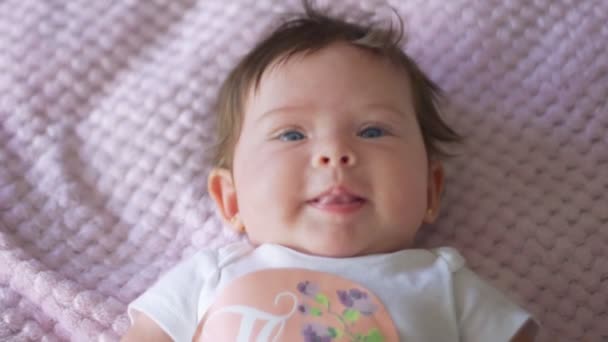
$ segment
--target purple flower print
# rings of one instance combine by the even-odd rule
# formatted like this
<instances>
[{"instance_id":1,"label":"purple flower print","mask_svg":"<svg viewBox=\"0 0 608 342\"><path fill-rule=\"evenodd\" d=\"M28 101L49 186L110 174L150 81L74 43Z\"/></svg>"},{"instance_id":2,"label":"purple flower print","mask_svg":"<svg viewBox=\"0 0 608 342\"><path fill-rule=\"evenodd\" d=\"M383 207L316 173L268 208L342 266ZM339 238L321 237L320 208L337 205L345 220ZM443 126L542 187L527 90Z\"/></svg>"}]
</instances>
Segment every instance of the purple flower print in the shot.
<instances>
[{"instance_id":1,"label":"purple flower print","mask_svg":"<svg viewBox=\"0 0 608 342\"><path fill-rule=\"evenodd\" d=\"M328 328L322 325L318 324L306 324L302 330L301 333L304 338L304 342L331 342L332 338Z\"/></svg>"},{"instance_id":2,"label":"purple flower print","mask_svg":"<svg viewBox=\"0 0 608 342\"><path fill-rule=\"evenodd\" d=\"M377 306L369 300L366 299L364 300L355 301L353 308L359 310L362 314L366 316L370 316L374 314L377 310Z\"/></svg>"},{"instance_id":3,"label":"purple flower print","mask_svg":"<svg viewBox=\"0 0 608 342\"><path fill-rule=\"evenodd\" d=\"M352 299L347 291L339 290L338 289L337 294L339 299L342 304L347 307L352 307L354 303Z\"/></svg>"},{"instance_id":4,"label":"purple flower print","mask_svg":"<svg viewBox=\"0 0 608 342\"><path fill-rule=\"evenodd\" d=\"M300 304L299 304L297 309L298 309L299 312L305 315L308 314L309 310L308 304L302 303Z\"/></svg>"},{"instance_id":5,"label":"purple flower print","mask_svg":"<svg viewBox=\"0 0 608 342\"><path fill-rule=\"evenodd\" d=\"M351 289L348 291L338 290L337 294L340 301L345 307L354 309L358 310L362 314L368 316L374 314L378 307L372 302L367 293L358 289Z\"/></svg>"},{"instance_id":6,"label":"purple flower print","mask_svg":"<svg viewBox=\"0 0 608 342\"><path fill-rule=\"evenodd\" d=\"M367 293L362 291L358 289L350 289L349 292L350 297L354 300L358 300L363 298L367 298Z\"/></svg>"},{"instance_id":7,"label":"purple flower print","mask_svg":"<svg viewBox=\"0 0 608 342\"><path fill-rule=\"evenodd\" d=\"M299 292L307 296L311 297L315 297L319 291L319 289L317 285L312 283L309 281L305 281L298 283L297 288Z\"/></svg>"}]
</instances>

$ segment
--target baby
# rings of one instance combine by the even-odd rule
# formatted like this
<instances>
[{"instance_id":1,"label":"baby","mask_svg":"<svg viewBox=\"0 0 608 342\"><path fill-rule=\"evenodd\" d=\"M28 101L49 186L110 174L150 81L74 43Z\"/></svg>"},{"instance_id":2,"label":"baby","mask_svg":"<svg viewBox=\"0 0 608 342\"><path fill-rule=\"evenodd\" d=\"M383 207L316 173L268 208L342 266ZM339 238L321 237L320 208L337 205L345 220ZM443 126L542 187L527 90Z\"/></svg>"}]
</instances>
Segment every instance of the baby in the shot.
<instances>
[{"instance_id":1,"label":"baby","mask_svg":"<svg viewBox=\"0 0 608 342\"><path fill-rule=\"evenodd\" d=\"M219 139L214 168L208 177L208 190L227 225L248 237L249 243L236 243L217 250L204 250L174 268L129 306L129 315L133 323L123 340L232 341L533 341L537 325L528 313L467 268L462 257L451 247L428 250L413 248L415 234L424 223L433 223L438 216L444 177L441 144L459 141L458 135L438 116L437 100L439 89L398 46L399 33L353 24L322 15L305 2L306 14L283 24L255 47L232 72L221 89L218 110Z\"/></svg>"}]
</instances>

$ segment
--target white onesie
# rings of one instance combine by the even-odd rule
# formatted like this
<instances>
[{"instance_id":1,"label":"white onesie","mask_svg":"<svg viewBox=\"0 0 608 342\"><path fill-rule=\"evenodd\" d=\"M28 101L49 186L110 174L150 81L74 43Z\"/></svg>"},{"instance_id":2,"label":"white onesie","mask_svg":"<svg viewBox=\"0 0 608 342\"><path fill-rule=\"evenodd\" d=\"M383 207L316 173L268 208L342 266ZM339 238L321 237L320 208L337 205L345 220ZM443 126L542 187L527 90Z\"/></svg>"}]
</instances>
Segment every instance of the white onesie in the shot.
<instances>
[{"instance_id":1,"label":"white onesie","mask_svg":"<svg viewBox=\"0 0 608 342\"><path fill-rule=\"evenodd\" d=\"M464 266L464 260L458 252L450 247L431 250L411 249L391 253L348 258L331 258L306 255L279 245L266 244L256 247L243 243L236 243L219 249L202 251L181 263L160 278L158 282L129 305L129 316L133 322L135 311L143 312L152 319L175 341L191 341L194 334L200 332L203 341L486 341L508 341L531 317L527 312Z\"/></svg>"}]
</instances>

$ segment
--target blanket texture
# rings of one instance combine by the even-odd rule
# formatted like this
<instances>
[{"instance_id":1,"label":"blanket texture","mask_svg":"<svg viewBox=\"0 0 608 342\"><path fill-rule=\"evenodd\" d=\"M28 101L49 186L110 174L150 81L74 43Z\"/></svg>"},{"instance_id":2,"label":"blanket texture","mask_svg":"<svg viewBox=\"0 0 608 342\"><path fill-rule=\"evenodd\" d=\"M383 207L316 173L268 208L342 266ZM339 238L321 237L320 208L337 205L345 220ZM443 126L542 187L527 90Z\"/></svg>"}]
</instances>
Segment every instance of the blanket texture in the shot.
<instances>
[{"instance_id":1,"label":"blanket texture","mask_svg":"<svg viewBox=\"0 0 608 342\"><path fill-rule=\"evenodd\" d=\"M89 340L117 340L129 326L125 307L166 270L202 247L218 247L238 238L223 231L205 189L214 132L213 105L221 82L240 57L287 13L300 11L299 1L261 0L186 0L64 1L4 0L0 6L0 340L20 341ZM444 118L468 139L446 166L448 177L440 221L421 232L420 243L425 246L452 245L464 253L469 265L532 312L542 323L541 341L608 341L608 53L608 0L543 0L348 0L316 2L332 14L356 21L394 21L390 6L406 21L407 38L402 45L449 95Z\"/></svg>"}]
</instances>

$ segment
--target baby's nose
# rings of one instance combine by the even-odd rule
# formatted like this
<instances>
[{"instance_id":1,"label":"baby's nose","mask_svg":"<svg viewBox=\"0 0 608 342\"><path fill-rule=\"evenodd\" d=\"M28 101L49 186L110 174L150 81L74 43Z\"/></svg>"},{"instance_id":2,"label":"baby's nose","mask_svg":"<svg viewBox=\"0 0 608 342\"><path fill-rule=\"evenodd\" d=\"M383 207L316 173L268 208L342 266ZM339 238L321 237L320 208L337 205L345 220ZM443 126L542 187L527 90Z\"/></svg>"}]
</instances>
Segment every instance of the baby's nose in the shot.
<instances>
[{"instance_id":1,"label":"baby's nose","mask_svg":"<svg viewBox=\"0 0 608 342\"><path fill-rule=\"evenodd\" d=\"M356 157L352 151L343 151L338 153L318 153L313 159L313 167L353 167L356 163Z\"/></svg>"}]
</instances>

